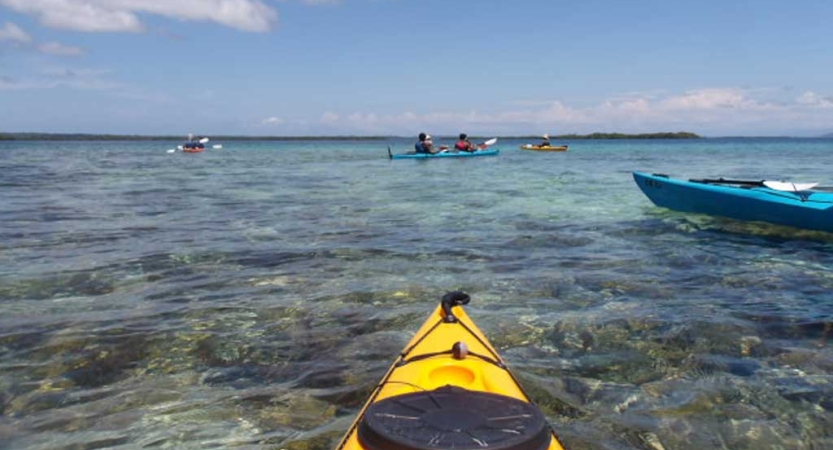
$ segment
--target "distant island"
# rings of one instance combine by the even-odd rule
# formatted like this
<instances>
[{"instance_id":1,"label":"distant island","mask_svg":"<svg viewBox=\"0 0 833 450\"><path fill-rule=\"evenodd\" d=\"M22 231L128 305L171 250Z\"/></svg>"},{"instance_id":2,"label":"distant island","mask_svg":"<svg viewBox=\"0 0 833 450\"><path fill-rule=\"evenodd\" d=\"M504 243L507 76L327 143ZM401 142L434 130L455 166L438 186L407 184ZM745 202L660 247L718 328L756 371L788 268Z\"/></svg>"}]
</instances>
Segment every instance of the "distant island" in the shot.
<instances>
[{"instance_id":1,"label":"distant island","mask_svg":"<svg viewBox=\"0 0 833 450\"><path fill-rule=\"evenodd\" d=\"M670 132L648 133L637 134L615 133L605 133L598 132L594 133L581 135L579 134L567 134L550 136L550 140L561 140L600 139L598 140L607 139L699 139L702 137L692 132ZM540 139L541 136L523 136L517 138L519 139Z\"/></svg>"},{"instance_id":2,"label":"distant island","mask_svg":"<svg viewBox=\"0 0 833 450\"><path fill-rule=\"evenodd\" d=\"M169 135L125 135L81 133L46 133L26 132L4 133L0 132L0 141L4 140L29 141L37 140L50 141L184 141L184 135L175 136ZM567 134L550 136L554 140L609 139L698 139L702 136L689 132L669 132L634 134L618 133L602 133L598 132L584 135L574 134ZM393 136L252 136L230 135L208 135L213 140L236 141L262 141L285 140L324 141L363 140L388 140ZM525 135L523 136L499 136L503 139L540 139L541 135ZM823 137L833 137L832 133ZM456 138L455 135L448 138Z\"/></svg>"}]
</instances>

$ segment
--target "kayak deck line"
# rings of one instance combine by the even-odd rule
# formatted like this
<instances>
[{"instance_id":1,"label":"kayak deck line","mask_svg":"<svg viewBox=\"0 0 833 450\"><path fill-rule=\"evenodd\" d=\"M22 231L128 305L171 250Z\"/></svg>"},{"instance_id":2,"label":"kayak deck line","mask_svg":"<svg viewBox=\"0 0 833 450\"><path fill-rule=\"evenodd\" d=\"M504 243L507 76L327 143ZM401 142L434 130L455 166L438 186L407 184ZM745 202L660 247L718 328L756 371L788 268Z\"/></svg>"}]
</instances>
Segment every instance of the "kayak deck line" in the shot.
<instances>
[{"instance_id":1,"label":"kayak deck line","mask_svg":"<svg viewBox=\"0 0 833 450\"><path fill-rule=\"evenodd\" d=\"M488 447L495 450L563 450L555 434L541 411L530 399L494 348L461 307L471 300L468 294L459 291L446 294L439 305L399 355L370 395L366 403L338 446L337 450L386 450L390 449L433 450ZM487 425L497 421L511 421L498 427ZM477 446L470 445L477 435Z\"/></svg>"},{"instance_id":2,"label":"kayak deck line","mask_svg":"<svg viewBox=\"0 0 833 450\"><path fill-rule=\"evenodd\" d=\"M720 178L716 179L689 179L688 182L719 186L731 187L741 189L753 190L764 193L768 195L779 196L789 199L793 199L797 198L803 202L811 202L823 204L833 204L833 197L820 199L812 198L814 193L823 193L818 189L797 190L795 191L773 189L767 186L765 180L758 181L748 180L730 180ZM652 174L655 176L669 178L666 174Z\"/></svg>"}]
</instances>

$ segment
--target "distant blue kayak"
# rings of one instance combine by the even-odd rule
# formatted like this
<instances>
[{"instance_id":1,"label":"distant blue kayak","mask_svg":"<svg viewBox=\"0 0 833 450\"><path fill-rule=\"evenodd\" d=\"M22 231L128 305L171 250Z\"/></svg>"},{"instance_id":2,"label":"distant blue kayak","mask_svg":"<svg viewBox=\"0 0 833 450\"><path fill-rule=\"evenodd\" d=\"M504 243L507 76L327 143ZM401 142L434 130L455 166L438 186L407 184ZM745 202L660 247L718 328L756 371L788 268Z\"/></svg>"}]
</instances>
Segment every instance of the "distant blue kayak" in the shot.
<instances>
[{"instance_id":1,"label":"distant blue kayak","mask_svg":"<svg viewBox=\"0 0 833 450\"><path fill-rule=\"evenodd\" d=\"M814 190L789 191L767 187L764 181L714 180L680 180L670 178L666 175L634 172L632 176L642 191L655 205L679 211L706 214L747 221L760 221L820 231L833 232L833 193Z\"/></svg>"},{"instance_id":2,"label":"distant blue kayak","mask_svg":"<svg viewBox=\"0 0 833 450\"><path fill-rule=\"evenodd\" d=\"M446 158L461 158L487 156L497 156L499 153L499 149L485 149L472 152L467 152L445 151L433 154L417 153L395 154L389 154L391 159L423 159Z\"/></svg>"}]
</instances>

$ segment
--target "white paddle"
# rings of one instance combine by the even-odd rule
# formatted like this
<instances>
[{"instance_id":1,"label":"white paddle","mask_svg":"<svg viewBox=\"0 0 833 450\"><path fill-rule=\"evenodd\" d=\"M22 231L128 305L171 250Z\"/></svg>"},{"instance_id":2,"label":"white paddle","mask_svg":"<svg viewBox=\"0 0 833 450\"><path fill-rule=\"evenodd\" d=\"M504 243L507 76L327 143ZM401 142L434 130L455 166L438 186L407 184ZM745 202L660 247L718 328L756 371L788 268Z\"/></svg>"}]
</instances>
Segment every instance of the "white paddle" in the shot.
<instances>
[{"instance_id":1,"label":"white paddle","mask_svg":"<svg viewBox=\"0 0 833 450\"><path fill-rule=\"evenodd\" d=\"M794 192L809 190L818 185L818 183L797 183L778 181L763 181L763 185L769 188L774 190Z\"/></svg>"},{"instance_id":2,"label":"white paddle","mask_svg":"<svg viewBox=\"0 0 833 450\"><path fill-rule=\"evenodd\" d=\"M495 144L496 143L498 139L497 138L493 138L486 141L482 144L478 145L478 149L480 150L484 150L490 146Z\"/></svg>"},{"instance_id":3,"label":"white paddle","mask_svg":"<svg viewBox=\"0 0 833 450\"><path fill-rule=\"evenodd\" d=\"M213 145L212 148L215 149L221 149L224 147L220 144L216 144L218 145Z\"/></svg>"}]
</instances>

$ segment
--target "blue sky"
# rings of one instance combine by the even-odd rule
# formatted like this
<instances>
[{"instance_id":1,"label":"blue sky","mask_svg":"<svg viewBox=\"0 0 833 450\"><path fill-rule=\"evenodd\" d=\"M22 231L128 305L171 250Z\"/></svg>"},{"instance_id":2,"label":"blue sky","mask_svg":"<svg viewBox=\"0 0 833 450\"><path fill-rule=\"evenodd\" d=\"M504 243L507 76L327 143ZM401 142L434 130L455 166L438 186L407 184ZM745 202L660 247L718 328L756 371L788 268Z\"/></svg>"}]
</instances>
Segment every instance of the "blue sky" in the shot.
<instances>
[{"instance_id":1,"label":"blue sky","mask_svg":"<svg viewBox=\"0 0 833 450\"><path fill-rule=\"evenodd\" d=\"M451 0L0 0L0 131L76 132L161 134L332 135L414 135L423 130L435 134L516 134L614 132L692 131L705 135L817 135L833 131L833 2L826 0L669 1Z\"/></svg>"}]
</instances>

